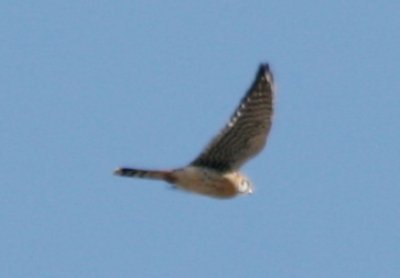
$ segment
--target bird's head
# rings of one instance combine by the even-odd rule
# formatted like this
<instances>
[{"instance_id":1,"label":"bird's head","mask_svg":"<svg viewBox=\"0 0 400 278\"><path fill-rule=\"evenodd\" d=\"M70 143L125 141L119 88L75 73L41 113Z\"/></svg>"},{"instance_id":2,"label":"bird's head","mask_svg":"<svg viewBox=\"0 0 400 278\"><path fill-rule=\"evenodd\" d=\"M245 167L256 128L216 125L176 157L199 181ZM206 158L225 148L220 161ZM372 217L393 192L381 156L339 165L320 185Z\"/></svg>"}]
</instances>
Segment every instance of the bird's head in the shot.
<instances>
[{"instance_id":1,"label":"bird's head","mask_svg":"<svg viewBox=\"0 0 400 278\"><path fill-rule=\"evenodd\" d=\"M237 185L237 189L240 194L249 194L253 193L254 189L252 182L246 177L242 175L240 175L236 185Z\"/></svg>"}]
</instances>

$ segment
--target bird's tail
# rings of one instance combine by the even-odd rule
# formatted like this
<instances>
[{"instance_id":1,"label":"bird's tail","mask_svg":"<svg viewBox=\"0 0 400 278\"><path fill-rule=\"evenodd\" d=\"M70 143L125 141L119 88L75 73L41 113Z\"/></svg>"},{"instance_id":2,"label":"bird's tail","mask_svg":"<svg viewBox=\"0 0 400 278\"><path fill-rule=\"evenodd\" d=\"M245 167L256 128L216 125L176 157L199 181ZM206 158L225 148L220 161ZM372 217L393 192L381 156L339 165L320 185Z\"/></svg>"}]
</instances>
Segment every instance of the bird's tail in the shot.
<instances>
[{"instance_id":1,"label":"bird's tail","mask_svg":"<svg viewBox=\"0 0 400 278\"><path fill-rule=\"evenodd\" d=\"M175 179L172 171L149 170L138 169L128 168L117 168L114 172L115 176L116 175L127 177L133 177L150 179L159 180L163 180L168 182L173 183Z\"/></svg>"}]
</instances>

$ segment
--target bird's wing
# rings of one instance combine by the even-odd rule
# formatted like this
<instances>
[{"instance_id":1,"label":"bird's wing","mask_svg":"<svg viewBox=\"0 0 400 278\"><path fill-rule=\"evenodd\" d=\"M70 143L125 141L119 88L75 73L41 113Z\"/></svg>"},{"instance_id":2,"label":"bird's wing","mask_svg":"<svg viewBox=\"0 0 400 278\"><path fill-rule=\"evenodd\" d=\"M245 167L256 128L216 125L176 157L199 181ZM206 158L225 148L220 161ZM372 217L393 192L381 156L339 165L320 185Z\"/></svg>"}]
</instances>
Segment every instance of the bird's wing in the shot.
<instances>
[{"instance_id":1,"label":"bird's wing","mask_svg":"<svg viewBox=\"0 0 400 278\"><path fill-rule=\"evenodd\" d=\"M260 152L266 144L267 137L271 127L273 112L274 89L273 76L269 68L268 64L261 64L254 81L250 88L244 96L229 122L196 159L190 165L211 168L221 172L224 172L238 169L248 160Z\"/></svg>"}]
</instances>

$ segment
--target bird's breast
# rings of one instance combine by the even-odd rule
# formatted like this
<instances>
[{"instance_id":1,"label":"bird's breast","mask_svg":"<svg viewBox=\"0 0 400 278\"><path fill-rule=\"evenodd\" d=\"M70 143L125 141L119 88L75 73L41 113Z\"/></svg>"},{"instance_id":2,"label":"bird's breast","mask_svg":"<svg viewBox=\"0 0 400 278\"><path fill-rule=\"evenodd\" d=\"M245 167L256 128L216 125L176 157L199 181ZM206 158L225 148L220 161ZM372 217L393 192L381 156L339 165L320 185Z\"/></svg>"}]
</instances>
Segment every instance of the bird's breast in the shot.
<instances>
[{"instance_id":1,"label":"bird's breast","mask_svg":"<svg viewBox=\"0 0 400 278\"><path fill-rule=\"evenodd\" d=\"M179 187L185 190L209 196L219 198L229 198L233 197L238 194L235 184L229 179L225 177L220 173L214 170L200 167L189 166L181 169L175 170L173 174L175 178L175 184Z\"/></svg>"}]
</instances>

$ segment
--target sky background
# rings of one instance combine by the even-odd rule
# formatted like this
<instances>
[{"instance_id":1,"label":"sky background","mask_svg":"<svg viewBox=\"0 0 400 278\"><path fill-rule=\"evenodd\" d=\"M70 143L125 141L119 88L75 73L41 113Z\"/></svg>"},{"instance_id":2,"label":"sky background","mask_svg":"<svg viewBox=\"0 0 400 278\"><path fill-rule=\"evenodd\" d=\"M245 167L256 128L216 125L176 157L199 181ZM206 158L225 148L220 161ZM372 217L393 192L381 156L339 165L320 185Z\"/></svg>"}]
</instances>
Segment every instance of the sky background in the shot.
<instances>
[{"instance_id":1,"label":"sky background","mask_svg":"<svg viewBox=\"0 0 400 278\"><path fill-rule=\"evenodd\" d=\"M0 6L0 146L0 277L364 277L400 277L400 82L398 65L400 61L400 1L169 1L1 1ZM191 161L224 125L252 81L260 62L270 62L278 88L275 121L266 149L243 169L256 186L256 194L223 201L177 191L160 182L114 177L111 172L118 166L166 168L180 167Z\"/></svg>"}]
</instances>

